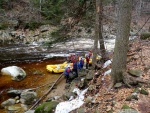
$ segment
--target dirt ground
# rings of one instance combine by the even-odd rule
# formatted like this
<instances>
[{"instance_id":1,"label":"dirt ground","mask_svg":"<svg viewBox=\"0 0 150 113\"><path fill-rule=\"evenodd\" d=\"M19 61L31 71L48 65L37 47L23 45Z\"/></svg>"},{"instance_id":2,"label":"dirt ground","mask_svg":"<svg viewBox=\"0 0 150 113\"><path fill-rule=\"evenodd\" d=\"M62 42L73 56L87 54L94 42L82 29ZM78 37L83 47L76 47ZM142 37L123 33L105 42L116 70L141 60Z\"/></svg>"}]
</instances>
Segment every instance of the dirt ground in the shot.
<instances>
[{"instance_id":1,"label":"dirt ground","mask_svg":"<svg viewBox=\"0 0 150 113\"><path fill-rule=\"evenodd\" d=\"M130 101L126 101L126 98L132 94L135 89L135 88L140 87L138 88L143 88L148 91L149 94L150 92L150 85L148 84L143 84L140 86L133 86L132 88L128 88L127 86L123 84L122 87L116 88L112 88L108 93L108 90L107 90L111 82L111 78L110 75L106 75L105 77L104 75L104 79L102 82L102 76L98 77L96 80L92 80L90 84L94 85L95 87L96 88L91 91L88 91L86 95L86 97L91 96L93 97L95 102L93 103L84 104L84 109L85 113L95 112L102 113L117 113L122 110L123 105L127 105L132 108L136 110L140 113L150 113L150 103L149 105L150 98L150 94L149 95L145 95L138 93L137 97L139 98L137 100L133 99ZM138 69L142 70L143 73L141 79L149 81L150 79L150 42L149 40L145 40L135 39L136 40L132 41L131 40L130 47L128 54L128 57L127 70L132 69ZM74 113L76 112L71 112Z\"/></svg>"}]
</instances>

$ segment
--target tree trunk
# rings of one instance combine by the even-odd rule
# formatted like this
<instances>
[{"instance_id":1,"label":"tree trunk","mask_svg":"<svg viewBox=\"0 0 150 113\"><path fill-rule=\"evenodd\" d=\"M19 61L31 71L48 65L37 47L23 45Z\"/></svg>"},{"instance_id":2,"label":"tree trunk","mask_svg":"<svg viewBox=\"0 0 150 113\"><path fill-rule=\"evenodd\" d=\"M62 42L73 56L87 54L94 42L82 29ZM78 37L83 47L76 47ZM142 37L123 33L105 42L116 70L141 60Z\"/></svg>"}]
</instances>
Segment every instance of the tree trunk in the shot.
<instances>
[{"instance_id":1,"label":"tree trunk","mask_svg":"<svg viewBox=\"0 0 150 113\"><path fill-rule=\"evenodd\" d=\"M99 24L99 13L100 11L99 0L96 0L95 5L96 5L95 10L95 17L96 15L95 22L95 30L94 43L93 53L92 64L94 65L92 65L94 69L96 61L96 58L98 46L99 33L100 29Z\"/></svg>"},{"instance_id":2,"label":"tree trunk","mask_svg":"<svg viewBox=\"0 0 150 113\"><path fill-rule=\"evenodd\" d=\"M130 28L131 18L132 4L132 0L118 0L118 7L119 5L118 16L117 37L116 39L114 53L112 65L111 80L112 78L112 85L116 84L115 83L123 81L123 75L122 75L123 73L126 69L127 52L128 48L129 36Z\"/></svg>"},{"instance_id":3,"label":"tree trunk","mask_svg":"<svg viewBox=\"0 0 150 113\"><path fill-rule=\"evenodd\" d=\"M100 49L102 56L102 58L105 54L105 49L104 40L102 34L102 20L103 16L102 18L103 13L103 9L102 0L99 0L98 3L97 3L100 8L99 15L99 39Z\"/></svg>"}]
</instances>

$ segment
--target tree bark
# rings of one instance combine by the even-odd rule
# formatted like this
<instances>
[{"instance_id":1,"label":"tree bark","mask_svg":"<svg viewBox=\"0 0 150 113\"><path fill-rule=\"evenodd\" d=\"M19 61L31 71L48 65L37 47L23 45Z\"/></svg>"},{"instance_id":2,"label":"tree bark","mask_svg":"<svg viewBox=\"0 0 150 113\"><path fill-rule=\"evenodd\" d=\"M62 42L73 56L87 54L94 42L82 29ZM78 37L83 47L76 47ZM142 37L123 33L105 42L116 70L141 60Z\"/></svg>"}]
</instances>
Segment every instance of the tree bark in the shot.
<instances>
[{"instance_id":1,"label":"tree bark","mask_svg":"<svg viewBox=\"0 0 150 113\"><path fill-rule=\"evenodd\" d=\"M96 58L98 46L99 33L100 29L99 24L99 13L100 11L99 0L96 0L95 5L96 5L95 8L95 18L96 16L95 21L95 30L94 43L93 53L92 64L94 65L92 65L94 69L96 61Z\"/></svg>"},{"instance_id":2,"label":"tree bark","mask_svg":"<svg viewBox=\"0 0 150 113\"><path fill-rule=\"evenodd\" d=\"M127 52L128 48L129 36L130 28L131 18L132 4L132 0L118 0L118 7L119 5L118 16L117 37L116 39L114 53L112 65L111 80L112 78L112 85L116 84L115 83L123 81L123 73L126 69Z\"/></svg>"},{"instance_id":3,"label":"tree bark","mask_svg":"<svg viewBox=\"0 0 150 113\"><path fill-rule=\"evenodd\" d=\"M102 26L103 12L103 7L102 0L99 0L98 3L97 3L100 9L99 14L99 39L100 49L102 56L102 58L105 54L105 49L104 40L102 34Z\"/></svg>"}]
</instances>

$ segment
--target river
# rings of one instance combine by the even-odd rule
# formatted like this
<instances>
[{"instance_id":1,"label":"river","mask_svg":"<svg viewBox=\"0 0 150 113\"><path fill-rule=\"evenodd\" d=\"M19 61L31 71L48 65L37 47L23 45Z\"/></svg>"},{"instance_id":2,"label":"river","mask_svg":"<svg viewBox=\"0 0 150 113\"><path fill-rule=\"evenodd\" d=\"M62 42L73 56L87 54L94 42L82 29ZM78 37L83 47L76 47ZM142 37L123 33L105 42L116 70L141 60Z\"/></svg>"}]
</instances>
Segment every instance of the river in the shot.
<instances>
[{"instance_id":1,"label":"river","mask_svg":"<svg viewBox=\"0 0 150 113\"><path fill-rule=\"evenodd\" d=\"M75 39L64 43L64 42L58 44L54 44L52 48L42 46L38 44L26 45L27 44L8 45L0 46L0 70L5 67L14 65L23 68L27 74L26 78L23 80L19 82L16 81L12 81L10 77L2 75L0 75L0 81L1 79L0 86L0 103L4 101L9 98L6 92L11 89L24 89L33 88L49 83L51 83L56 80L59 76L59 74L55 74L49 73L46 69L46 65L51 64L57 64L62 63L66 60L66 56L70 53L75 52L79 53L80 55L84 55L89 49L93 48L93 45L94 41L90 39L87 39L81 38L79 39ZM109 40L105 40L105 46L107 50L111 50L114 46L114 39L110 40L109 38ZM44 94L48 88L48 86L45 87L36 91L37 92L39 97ZM7 113L3 110L5 109L0 109L0 113ZM38 73L34 73L38 71Z\"/></svg>"},{"instance_id":2,"label":"river","mask_svg":"<svg viewBox=\"0 0 150 113\"><path fill-rule=\"evenodd\" d=\"M59 76L59 74L55 74L49 73L46 69L46 65L51 64L57 64L62 63L67 59L64 57L59 57L45 58L46 55L50 54L50 51L45 51L43 47L41 47L33 45L32 46L26 45L9 45L5 46L1 46L0 53L1 53L0 58L0 70L5 67L14 65L23 68L27 74L26 78L23 80L19 82L11 80L11 79L9 76L3 75L0 74L0 81L1 79L0 86L0 103L4 101L9 98L7 94L6 94L8 90L13 89L22 89L35 88L42 85L50 83L50 84L45 87L42 87L42 90L40 89L35 92L37 92L39 97L43 95L46 91L52 82L54 82ZM0 113L6 113L4 109L0 108ZM59 53L58 51L57 53Z\"/></svg>"}]
</instances>

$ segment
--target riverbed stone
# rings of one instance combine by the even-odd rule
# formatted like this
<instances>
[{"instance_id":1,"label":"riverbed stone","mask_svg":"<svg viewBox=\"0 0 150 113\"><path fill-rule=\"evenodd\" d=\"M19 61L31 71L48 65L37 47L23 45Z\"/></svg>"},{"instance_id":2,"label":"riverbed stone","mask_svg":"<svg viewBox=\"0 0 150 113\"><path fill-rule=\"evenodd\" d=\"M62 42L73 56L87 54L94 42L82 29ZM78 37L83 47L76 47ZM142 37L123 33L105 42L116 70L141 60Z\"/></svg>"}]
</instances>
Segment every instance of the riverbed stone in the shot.
<instances>
[{"instance_id":1,"label":"riverbed stone","mask_svg":"<svg viewBox=\"0 0 150 113\"><path fill-rule=\"evenodd\" d=\"M24 90L11 90L7 92L8 95L12 97L20 96L23 91Z\"/></svg>"},{"instance_id":2,"label":"riverbed stone","mask_svg":"<svg viewBox=\"0 0 150 113\"><path fill-rule=\"evenodd\" d=\"M59 103L60 102L54 101L50 101L52 102L45 102L39 106L35 109L35 113L53 113L54 111L54 110Z\"/></svg>"},{"instance_id":3,"label":"riverbed stone","mask_svg":"<svg viewBox=\"0 0 150 113\"><path fill-rule=\"evenodd\" d=\"M1 103L1 106L4 107L12 105L14 105L16 101L17 100L11 98Z\"/></svg>"},{"instance_id":4,"label":"riverbed stone","mask_svg":"<svg viewBox=\"0 0 150 113\"><path fill-rule=\"evenodd\" d=\"M20 107L15 106L11 105L13 106L8 106L7 110L8 109L10 111L17 111L22 108Z\"/></svg>"},{"instance_id":5,"label":"riverbed stone","mask_svg":"<svg viewBox=\"0 0 150 113\"><path fill-rule=\"evenodd\" d=\"M36 101L37 97L37 93L31 90L24 90L21 94L21 100L20 98L21 103L29 105L34 103Z\"/></svg>"}]
</instances>

